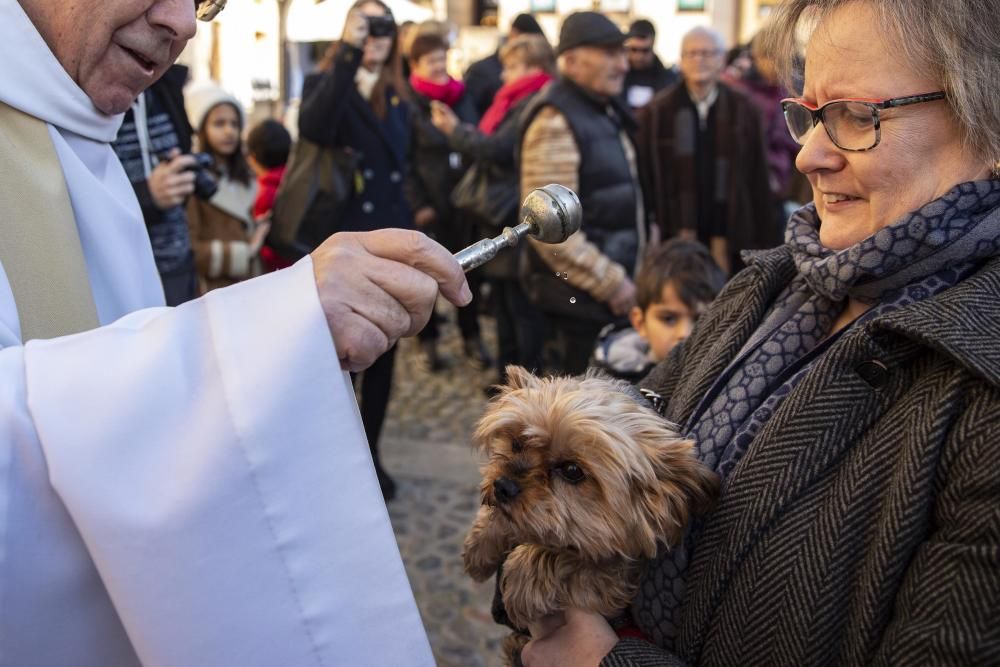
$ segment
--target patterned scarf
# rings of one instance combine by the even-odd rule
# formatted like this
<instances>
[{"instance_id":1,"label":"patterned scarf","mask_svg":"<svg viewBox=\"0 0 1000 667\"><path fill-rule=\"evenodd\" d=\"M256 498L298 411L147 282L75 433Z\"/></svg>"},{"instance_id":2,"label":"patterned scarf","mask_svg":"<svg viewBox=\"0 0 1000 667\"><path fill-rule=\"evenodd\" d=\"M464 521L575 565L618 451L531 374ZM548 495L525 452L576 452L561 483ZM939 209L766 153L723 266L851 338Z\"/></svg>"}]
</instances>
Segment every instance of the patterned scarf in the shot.
<instances>
[{"instance_id":1,"label":"patterned scarf","mask_svg":"<svg viewBox=\"0 0 1000 667\"><path fill-rule=\"evenodd\" d=\"M705 396L685 427L688 437L695 440L699 458L718 472L724 484L761 428L809 370L814 362L838 337L827 335L850 297L873 306L851 326L943 292L974 272L982 260L1000 254L1000 179L962 183L947 194L849 248L835 253L822 247L819 240L820 221L812 203L793 214L786 229L786 244L791 250L799 273L778 297L760 327ZM667 648L672 648L690 555L701 526L693 525L683 543L662 557L669 561L657 600L669 621L658 626L654 640ZM644 610L636 609L638 619Z\"/></svg>"}]
</instances>

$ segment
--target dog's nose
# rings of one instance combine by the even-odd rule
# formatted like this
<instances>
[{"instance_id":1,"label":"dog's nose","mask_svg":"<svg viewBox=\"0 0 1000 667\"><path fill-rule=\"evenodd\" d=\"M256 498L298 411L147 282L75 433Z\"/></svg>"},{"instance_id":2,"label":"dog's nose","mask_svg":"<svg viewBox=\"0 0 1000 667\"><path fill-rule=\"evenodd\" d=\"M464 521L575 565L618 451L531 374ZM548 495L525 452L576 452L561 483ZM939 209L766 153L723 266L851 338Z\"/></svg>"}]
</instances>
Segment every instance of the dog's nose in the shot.
<instances>
[{"instance_id":1,"label":"dog's nose","mask_svg":"<svg viewBox=\"0 0 1000 667\"><path fill-rule=\"evenodd\" d=\"M498 478L494 483L494 488L496 497L499 502L508 502L516 497L522 489L516 481L506 478Z\"/></svg>"}]
</instances>

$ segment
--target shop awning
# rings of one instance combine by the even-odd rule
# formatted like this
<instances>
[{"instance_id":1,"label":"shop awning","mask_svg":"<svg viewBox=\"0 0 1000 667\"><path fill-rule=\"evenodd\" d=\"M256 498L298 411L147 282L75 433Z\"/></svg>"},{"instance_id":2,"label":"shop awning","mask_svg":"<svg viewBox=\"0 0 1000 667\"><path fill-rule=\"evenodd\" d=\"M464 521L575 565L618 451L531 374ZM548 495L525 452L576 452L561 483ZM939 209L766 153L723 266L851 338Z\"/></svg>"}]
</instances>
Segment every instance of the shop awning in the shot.
<instances>
[{"instance_id":1,"label":"shop awning","mask_svg":"<svg viewBox=\"0 0 1000 667\"><path fill-rule=\"evenodd\" d=\"M341 38L346 15L354 0L294 0L288 11L286 29L287 40L295 42L332 41ZM433 10L407 0L384 0L390 8L398 24L406 20L419 22L433 18Z\"/></svg>"}]
</instances>

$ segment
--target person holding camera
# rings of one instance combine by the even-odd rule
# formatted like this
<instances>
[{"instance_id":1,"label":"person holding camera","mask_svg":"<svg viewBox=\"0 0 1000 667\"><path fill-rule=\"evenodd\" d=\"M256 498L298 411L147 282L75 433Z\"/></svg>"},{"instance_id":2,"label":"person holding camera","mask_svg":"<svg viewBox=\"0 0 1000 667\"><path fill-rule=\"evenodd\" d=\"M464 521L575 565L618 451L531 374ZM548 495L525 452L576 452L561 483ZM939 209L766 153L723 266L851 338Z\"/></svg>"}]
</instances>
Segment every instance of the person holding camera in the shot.
<instances>
[{"instance_id":1,"label":"person holding camera","mask_svg":"<svg viewBox=\"0 0 1000 667\"><path fill-rule=\"evenodd\" d=\"M409 105L400 97L403 89L396 28L390 8L380 0L358 0L349 10L341 41L331 46L317 72L308 76L304 82L299 117L299 137L336 151L342 151L354 157L356 165L352 178L352 192L338 210L332 225L336 231L364 231L388 228L414 229L414 221L403 190L408 161L407 148L410 142ZM378 453L378 442L389 401L395 353L394 346L361 375L360 410L383 494L387 502L395 496L395 483L382 467Z\"/></svg>"},{"instance_id":2,"label":"person holding camera","mask_svg":"<svg viewBox=\"0 0 1000 667\"><path fill-rule=\"evenodd\" d=\"M216 193L207 200L196 197L189 198L186 209L200 287L203 292L232 284L262 274L260 253L270 226L265 218L258 222L251 213L257 194L257 184L245 155L242 135L245 122L245 113L241 103L214 83L205 83L188 89L186 93L186 104L189 120L196 132L196 148L212 159L208 168L216 182Z\"/></svg>"},{"instance_id":3,"label":"person holding camera","mask_svg":"<svg viewBox=\"0 0 1000 667\"><path fill-rule=\"evenodd\" d=\"M162 283L167 305L176 306L195 298L199 292L193 252L184 205L188 197L196 192L197 161L191 154L192 131L186 115L182 90L187 78L188 68L174 64L163 76L136 99L126 114L113 146L139 201L153 250L154 258Z\"/></svg>"}]
</instances>

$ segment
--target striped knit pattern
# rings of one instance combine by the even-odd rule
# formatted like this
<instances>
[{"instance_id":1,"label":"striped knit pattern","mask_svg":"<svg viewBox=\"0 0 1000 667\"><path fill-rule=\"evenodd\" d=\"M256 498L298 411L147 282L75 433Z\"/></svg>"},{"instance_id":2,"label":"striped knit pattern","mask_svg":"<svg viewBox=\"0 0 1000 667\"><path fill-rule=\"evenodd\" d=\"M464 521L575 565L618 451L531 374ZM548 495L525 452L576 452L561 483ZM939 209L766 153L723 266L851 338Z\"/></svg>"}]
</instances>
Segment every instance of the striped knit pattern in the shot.
<instances>
[{"instance_id":1,"label":"striped knit pattern","mask_svg":"<svg viewBox=\"0 0 1000 667\"><path fill-rule=\"evenodd\" d=\"M1000 258L995 259L945 293L880 316L844 333L786 398L737 465L716 510L708 519L692 557L675 654L623 640L602 663L605 667L634 667L685 663L693 665L1000 665L1000 438ZM686 421L712 381L735 356L796 270L789 250L763 252L753 266L734 278L701 321L693 336L642 383L670 398L665 415L676 423ZM632 611L639 626L655 643L661 611L657 599L662 559L650 564ZM886 370L876 378L858 371L875 360Z\"/></svg>"}]
</instances>

